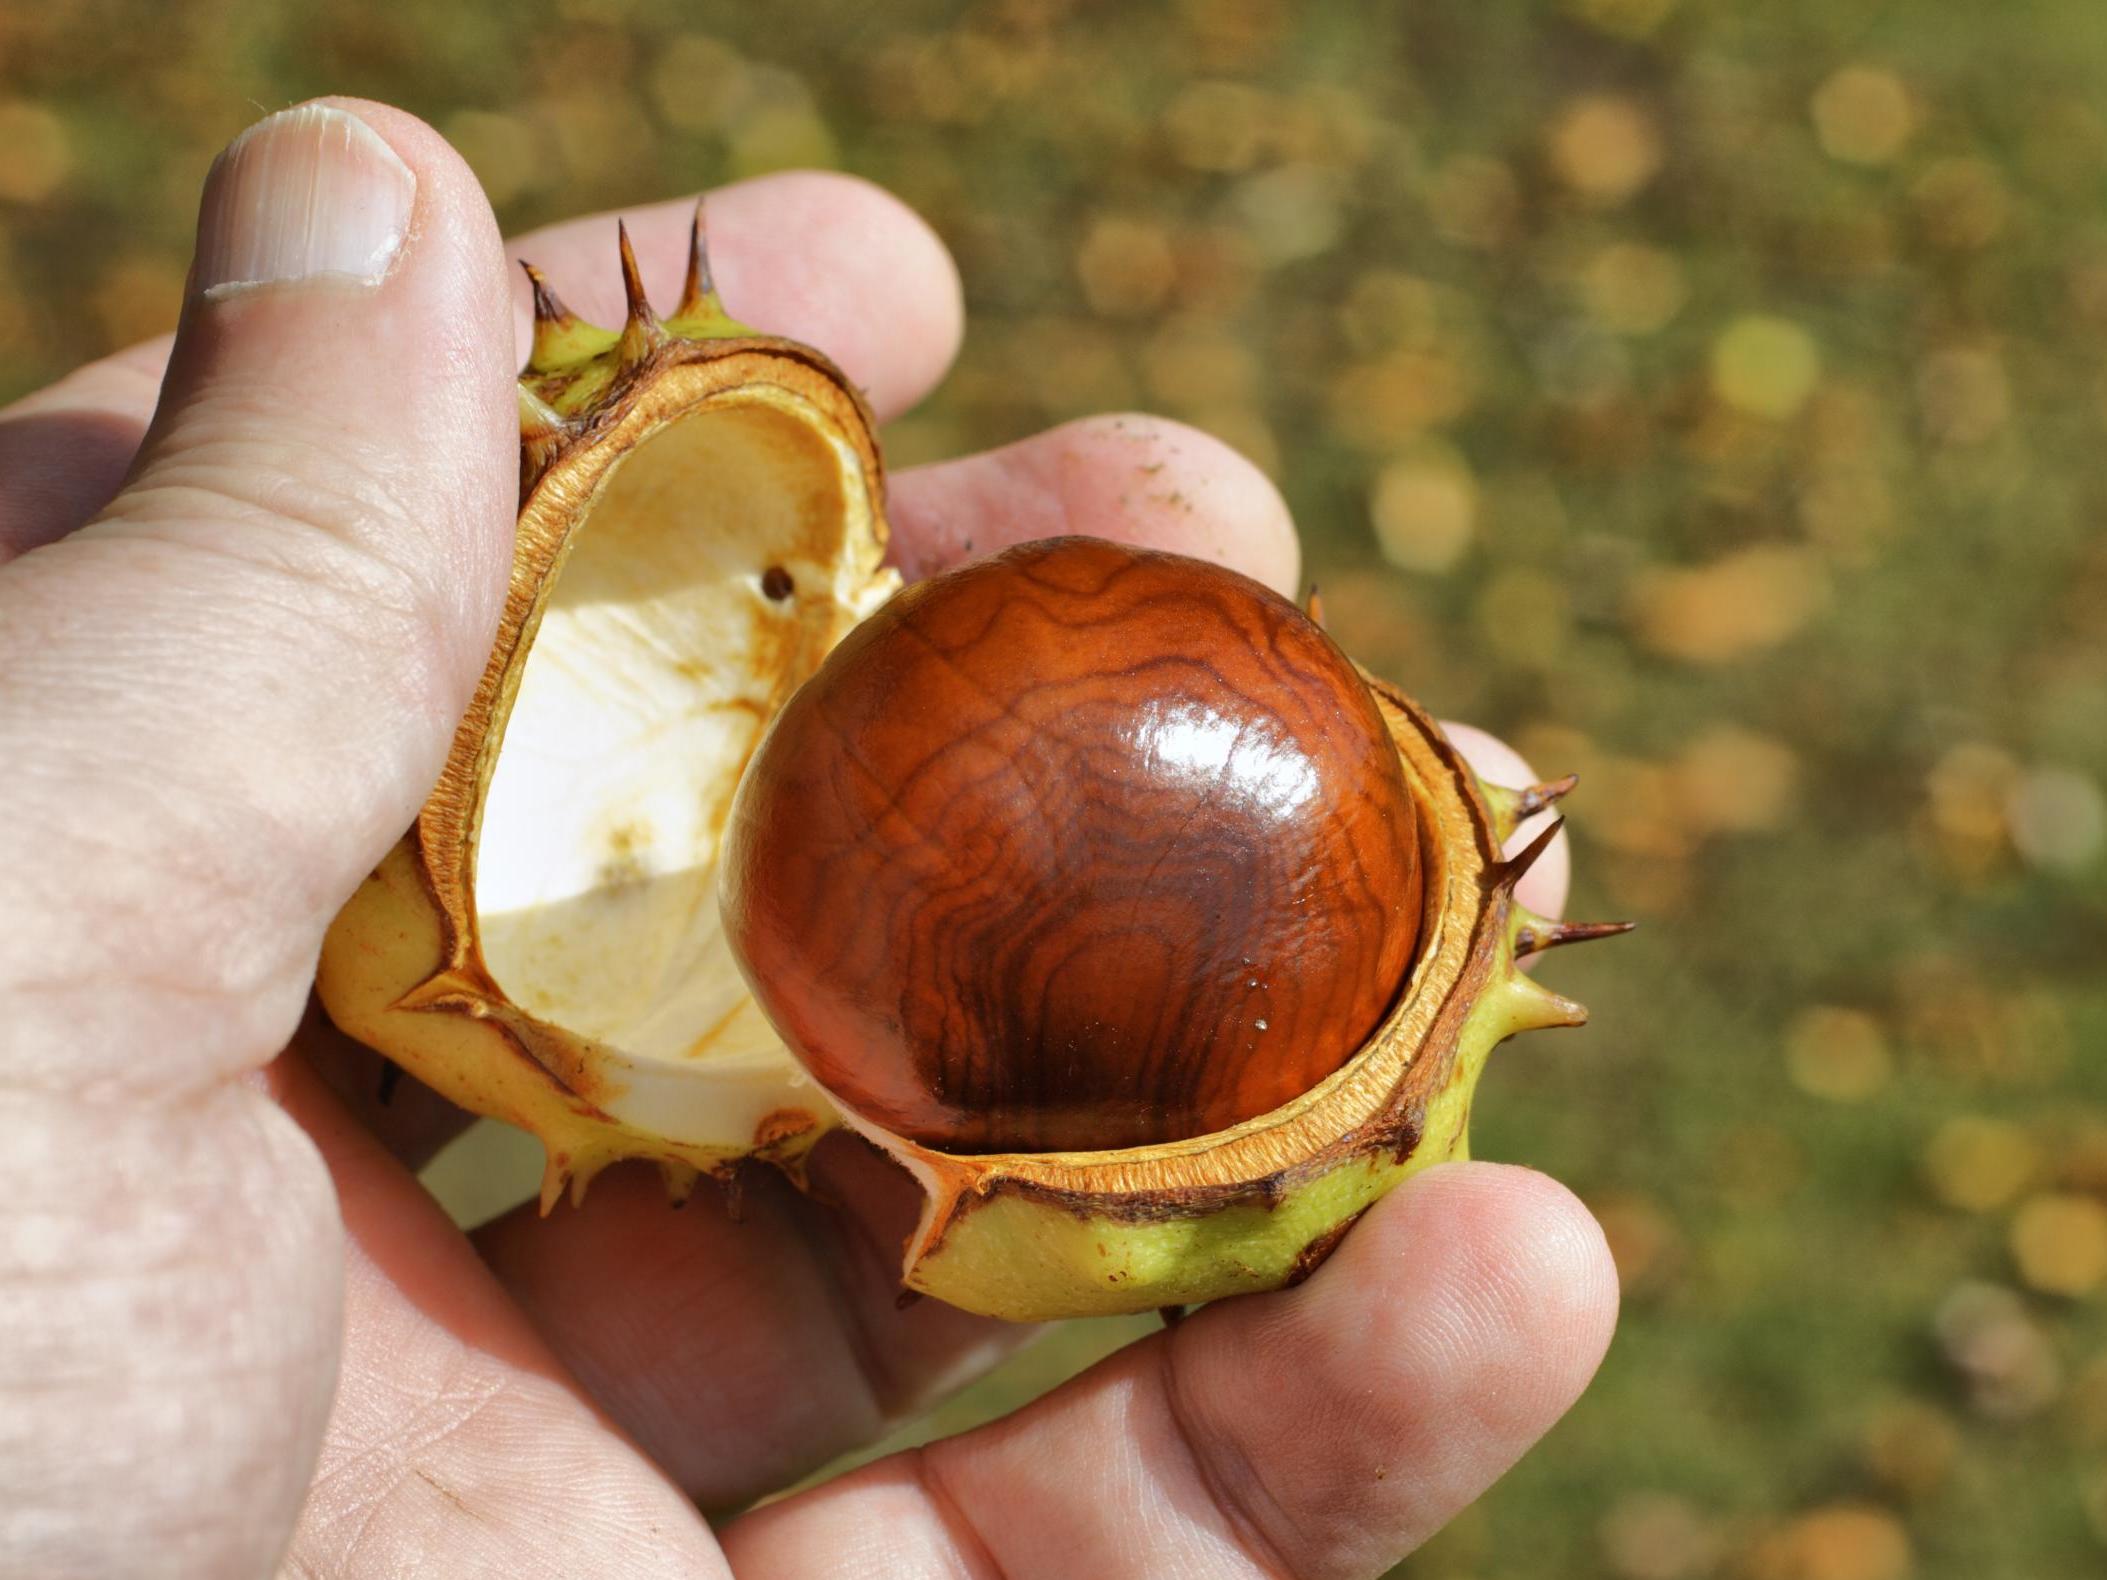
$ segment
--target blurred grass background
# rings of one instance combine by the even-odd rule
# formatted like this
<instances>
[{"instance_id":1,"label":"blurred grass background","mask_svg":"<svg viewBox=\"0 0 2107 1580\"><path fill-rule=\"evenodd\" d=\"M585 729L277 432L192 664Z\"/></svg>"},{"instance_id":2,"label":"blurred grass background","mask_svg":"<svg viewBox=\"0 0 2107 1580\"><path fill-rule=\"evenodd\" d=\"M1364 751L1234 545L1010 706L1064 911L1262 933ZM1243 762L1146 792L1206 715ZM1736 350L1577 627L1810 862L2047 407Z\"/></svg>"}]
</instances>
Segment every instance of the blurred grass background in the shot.
<instances>
[{"instance_id":1,"label":"blurred grass background","mask_svg":"<svg viewBox=\"0 0 2107 1580\"><path fill-rule=\"evenodd\" d=\"M1443 712L1505 731L1548 773L1577 768L1578 914L1641 917L1640 935L1548 962L1545 975L1595 1008L1595 1027L1505 1049L1478 1106L1477 1150L1559 1173L1603 1216L1627 1284L1626 1321L1596 1388L1536 1455L1400 1573L1421 1580L1603 1575L1625 1580L2038 1580L2107 1566L2107 728L2107 16L2098 0L1436 1L1391 8L1340 0L927 0L798 9L646 0L466 0L446 7L86 0L0 8L0 397L173 322L199 180L216 147L262 110L330 90L394 100L434 121L469 156L510 229L794 164L838 165L889 185L929 217L960 257L974 322L945 390L888 436L897 463L993 444L1095 409L1149 406L1224 436L1279 479L1343 644ZM930 1424L948 1430L1025 1397L1136 1329L1068 1328ZM503 1178L502 1149L446 1159L452 1193Z\"/></svg>"}]
</instances>

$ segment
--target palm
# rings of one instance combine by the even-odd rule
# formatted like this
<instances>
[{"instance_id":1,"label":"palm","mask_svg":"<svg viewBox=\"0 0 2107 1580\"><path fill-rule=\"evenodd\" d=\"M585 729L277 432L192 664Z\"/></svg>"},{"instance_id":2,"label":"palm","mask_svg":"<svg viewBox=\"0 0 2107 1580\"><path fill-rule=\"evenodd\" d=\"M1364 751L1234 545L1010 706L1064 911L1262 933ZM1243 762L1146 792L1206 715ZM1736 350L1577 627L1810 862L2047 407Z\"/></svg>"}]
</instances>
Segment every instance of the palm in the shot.
<instances>
[{"instance_id":1,"label":"palm","mask_svg":"<svg viewBox=\"0 0 2107 1580\"><path fill-rule=\"evenodd\" d=\"M1301 1290L1226 1303L1131 1347L1015 1417L739 1517L714 1536L696 1509L729 1509L782 1485L920 1409L1029 1336L928 1302L898 1310L896 1252L914 1207L907 1180L854 1141L830 1140L815 1163L822 1207L771 1178L751 1181L737 1223L707 1191L676 1214L649 1172L611 1171L581 1207L539 1222L523 1210L464 1236L417 1185L413 1169L466 1119L415 1088L384 1108L371 1099L375 1063L310 1017L292 1049L256 1077L320 1150L344 1225L340 1296L329 1202L297 1146L262 1147L254 1167L206 1175L192 1256L277 1259L281 1321L302 1338L255 1378L232 1376L219 1396L238 1449L269 1470L275 1430L299 1453L296 1396L333 1403L286 1564L292 1574L835 1575L1373 1574L1469 1501L1565 1407L1600 1354L1613 1298L1594 1226L1556 1186L1518 1170L1437 1170L1386 1201ZM1297 574L1292 531L1266 483L1217 444L1166 424L1130 419L1073 425L1006 450L899 475L892 486L896 552L910 575L1006 542L1077 528L1219 557L1281 585ZM830 177L752 182L711 198L721 283L743 318L826 347L891 415L935 383L957 343L956 289L936 244L887 199ZM0 417L0 559L64 535L110 499L153 413L165 347L102 363ZM589 317L619 312L609 219L546 231L519 244ZM670 294L689 210L677 203L628 217L650 286ZM44 1135L92 1154L110 1146L107 1118L67 1112L41 1121ZM1544 863L1529 903L1555 912L1564 869ZM118 1211L44 1184L55 1214ZM1472 735L1467 741L1512 780L1501 746ZM312 938L279 946L311 961Z\"/></svg>"}]
</instances>

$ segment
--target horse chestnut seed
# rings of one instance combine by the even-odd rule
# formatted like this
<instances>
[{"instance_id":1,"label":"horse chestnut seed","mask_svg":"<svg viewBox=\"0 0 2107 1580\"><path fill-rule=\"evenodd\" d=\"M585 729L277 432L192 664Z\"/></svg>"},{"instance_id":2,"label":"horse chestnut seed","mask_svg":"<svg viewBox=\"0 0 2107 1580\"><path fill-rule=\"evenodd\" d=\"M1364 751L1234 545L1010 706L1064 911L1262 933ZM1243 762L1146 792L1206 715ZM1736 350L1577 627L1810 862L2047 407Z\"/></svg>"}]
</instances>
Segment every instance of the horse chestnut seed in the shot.
<instances>
[{"instance_id":1,"label":"horse chestnut seed","mask_svg":"<svg viewBox=\"0 0 2107 1580\"><path fill-rule=\"evenodd\" d=\"M721 875L726 934L762 1008L815 1079L844 1106L892 1134L959 1154L1145 1147L1220 1130L1278 1107L1314 1086L1361 1049L1397 996L1417 949L1421 880L1416 806L1374 698L1348 658L1292 604L1243 575L1192 559L1083 537L1026 544L907 588L855 629L781 711L750 763L733 807Z\"/></svg>"}]
</instances>

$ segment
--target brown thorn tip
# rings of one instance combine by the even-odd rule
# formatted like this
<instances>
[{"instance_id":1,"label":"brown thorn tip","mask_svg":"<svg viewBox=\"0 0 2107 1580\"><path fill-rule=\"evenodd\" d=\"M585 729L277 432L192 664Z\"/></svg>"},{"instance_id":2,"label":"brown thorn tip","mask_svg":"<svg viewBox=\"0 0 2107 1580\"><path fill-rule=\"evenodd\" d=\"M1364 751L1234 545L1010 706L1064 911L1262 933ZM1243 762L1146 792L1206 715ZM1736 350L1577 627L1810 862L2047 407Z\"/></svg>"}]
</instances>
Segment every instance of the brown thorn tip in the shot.
<instances>
[{"instance_id":1,"label":"brown thorn tip","mask_svg":"<svg viewBox=\"0 0 2107 1580\"><path fill-rule=\"evenodd\" d=\"M533 265L525 260L520 260L521 267L529 279L532 290L534 317L538 323L561 323L571 318L571 314L549 285L545 276Z\"/></svg>"},{"instance_id":2,"label":"brown thorn tip","mask_svg":"<svg viewBox=\"0 0 2107 1580\"><path fill-rule=\"evenodd\" d=\"M1307 618L1321 629L1325 625L1323 603L1318 585L1312 582L1309 586L1304 605L1304 612Z\"/></svg>"},{"instance_id":3,"label":"brown thorn tip","mask_svg":"<svg viewBox=\"0 0 2107 1580\"><path fill-rule=\"evenodd\" d=\"M632 321L655 322L654 316L645 292L634 251L624 223L618 219L618 245L629 316Z\"/></svg>"},{"instance_id":4,"label":"brown thorn tip","mask_svg":"<svg viewBox=\"0 0 2107 1580\"><path fill-rule=\"evenodd\" d=\"M683 317L698 316L707 312L716 293L708 256L704 199L698 197L692 219L687 273L678 315Z\"/></svg>"},{"instance_id":5,"label":"brown thorn tip","mask_svg":"<svg viewBox=\"0 0 2107 1580\"><path fill-rule=\"evenodd\" d=\"M1158 1315L1166 1329L1175 1327L1186 1319L1188 1307L1181 1304L1165 1305L1158 1309Z\"/></svg>"},{"instance_id":6,"label":"brown thorn tip","mask_svg":"<svg viewBox=\"0 0 2107 1580\"><path fill-rule=\"evenodd\" d=\"M1533 785L1520 792L1514 814L1517 821L1521 821L1560 800L1572 791L1580 781L1577 774L1570 773L1557 779Z\"/></svg>"},{"instance_id":7,"label":"brown thorn tip","mask_svg":"<svg viewBox=\"0 0 2107 1580\"><path fill-rule=\"evenodd\" d=\"M1519 929L1516 936L1515 953L1518 958L1538 953L1551 948L1627 933L1636 928L1637 922L1570 923L1556 921L1532 922Z\"/></svg>"},{"instance_id":8,"label":"brown thorn tip","mask_svg":"<svg viewBox=\"0 0 2107 1580\"><path fill-rule=\"evenodd\" d=\"M925 1298L922 1292L909 1288L902 1288L895 1299L895 1310L905 1311L920 1303Z\"/></svg>"},{"instance_id":9,"label":"brown thorn tip","mask_svg":"<svg viewBox=\"0 0 2107 1580\"><path fill-rule=\"evenodd\" d=\"M1512 889L1542 855L1563 828L1565 821L1561 818L1553 821L1536 836L1526 848L1514 857L1505 861L1496 869L1495 878L1497 885Z\"/></svg>"}]
</instances>

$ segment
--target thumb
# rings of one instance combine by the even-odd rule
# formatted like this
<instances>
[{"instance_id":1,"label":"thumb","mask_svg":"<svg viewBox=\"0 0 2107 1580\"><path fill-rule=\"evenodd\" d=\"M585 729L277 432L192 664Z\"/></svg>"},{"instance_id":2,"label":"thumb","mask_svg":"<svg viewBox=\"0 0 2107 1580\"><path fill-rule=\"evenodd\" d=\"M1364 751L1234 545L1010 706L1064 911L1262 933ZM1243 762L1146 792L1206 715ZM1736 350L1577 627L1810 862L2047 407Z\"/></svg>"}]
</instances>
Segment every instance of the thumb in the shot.
<instances>
[{"instance_id":1,"label":"thumb","mask_svg":"<svg viewBox=\"0 0 2107 1580\"><path fill-rule=\"evenodd\" d=\"M157 411L127 485L97 521L0 572L0 912L34 921L0 964L0 1077L79 1090L184 1090L267 1059L296 1023L322 930L337 904L416 813L482 666L505 583L517 489L511 305L495 220L472 175L438 136L410 116L361 101L322 101L271 115L232 143L207 178L188 298Z\"/></svg>"}]
</instances>

